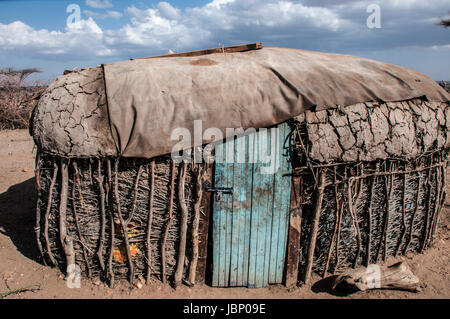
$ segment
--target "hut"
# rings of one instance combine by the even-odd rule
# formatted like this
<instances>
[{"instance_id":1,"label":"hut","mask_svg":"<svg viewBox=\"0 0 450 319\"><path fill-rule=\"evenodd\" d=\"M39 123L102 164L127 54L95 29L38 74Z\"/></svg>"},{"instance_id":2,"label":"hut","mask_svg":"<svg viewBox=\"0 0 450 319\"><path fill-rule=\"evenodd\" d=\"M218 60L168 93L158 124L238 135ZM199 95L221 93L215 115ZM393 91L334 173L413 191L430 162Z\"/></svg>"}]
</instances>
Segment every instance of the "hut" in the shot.
<instances>
[{"instance_id":1,"label":"hut","mask_svg":"<svg viewBox=\"0 0 450 319\"><path fill-rule=\"evenodd\" d=\"M289 287L308 280L313 272L325 275L409 252L421 252L432 244L445 196L445 180L450 140L449 130L450 122L449 94L427 76L405 68L352 56L267 47L256 44L131 60L67 73L48 87L32 114L30 131L37 146L36 175L38 198L36 213L36 237L44 262L71 274L75 264L86 277L99 277L113 286L116 279L127 279L131 282L159 280L179 286L208 283L215 287L265 287L270 284L282 283Z\"/></svg>"}]
</instances>

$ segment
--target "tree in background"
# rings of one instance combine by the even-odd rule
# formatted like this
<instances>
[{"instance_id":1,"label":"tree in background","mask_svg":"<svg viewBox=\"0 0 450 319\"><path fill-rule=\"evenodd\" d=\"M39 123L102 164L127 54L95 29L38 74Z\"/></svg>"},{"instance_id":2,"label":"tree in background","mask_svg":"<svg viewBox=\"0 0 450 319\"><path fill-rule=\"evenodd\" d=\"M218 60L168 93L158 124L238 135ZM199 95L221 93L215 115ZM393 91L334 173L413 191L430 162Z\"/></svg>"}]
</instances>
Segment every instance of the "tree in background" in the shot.
<instances>
[{"instance_id":1,"label":"tree in background","mask_svg":"<svg viewBox=\"0 0 450 319\"><path fill-rule=\"evenodd\" d=\"M446 28L450 27L450 19L445 19L441 18L440 20L441 20L438 25L443 26L445 28ZM450 12L449 13L450 15Z\"/></svg>"},{"instance_id":2,"label":"tree in background","mask_svg":"<svg viewBox=\"0 0 450 319\"><path fill-rule=\"evenodd\" d=\"M450 19L441 19L441 22L438 24L446 28L449 27L450 27Z\"/></svg>"},{"instance_id":3,"label":"tree in background","mask_svg":"<svg viewBox=\"0 0 450 319\"><path fill-rule=\"evenodd\" d=\"M27 128L29 124L29 117L32 110L38 101L45 88L39 81L26 81L31 74L42 72L38 69L34 68L29 68L18 70L11 68L0 69L0 129L10 129Z\"/></svg>"},{"instance_id":4,"label":"tree in background","mask_svg":"<svg viewBox=\"0 0 450 319\"><path fill-rule=\"evenodd\" d=\"M5 69L0 69L0 77L2 77L3 78L2 85L15 83L20 85L18 86L22 86L25 80L32 74L41 72L42 71L36 68L29 68L18 70L17 70L13 68L3 68Z\"/></svg>"}]
</instances>

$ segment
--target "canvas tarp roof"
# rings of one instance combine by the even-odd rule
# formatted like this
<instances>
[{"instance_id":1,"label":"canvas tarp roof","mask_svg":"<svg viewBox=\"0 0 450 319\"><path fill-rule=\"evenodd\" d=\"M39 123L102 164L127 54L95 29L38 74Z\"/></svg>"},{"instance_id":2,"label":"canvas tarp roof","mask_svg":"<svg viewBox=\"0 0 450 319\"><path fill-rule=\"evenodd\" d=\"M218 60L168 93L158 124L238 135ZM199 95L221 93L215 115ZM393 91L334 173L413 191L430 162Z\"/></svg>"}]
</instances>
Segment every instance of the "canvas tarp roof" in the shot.
<instances>
[{"instance_id":1,"label":"canvas tarp roof","mask_svg":"<svg viewBox=\"0 0 450 319\"><path fill-rule=\"evenodd\" d=\"M108 122L114 142L118 154L127 157L149 158L175 151L173 147L179 141L170 139L172 131L177 128L187 128L193 137L194 120L203 120L203 130L210 127L219 128L225 136L227 128L269 127L296 116L313 107L319 110L331 107L353 105L360 102L377 101L398 101L424 97L430 101L445 102L450 100L449 94L430 78L412 70L372 60L345 55L331 54L292 49L266 47L262 49L238 53L223 53L192 57L178 57L141 59L104 65L104 78L106 91ZM75 154L71 147L72 155L88 156L91 154Z\"/></svg>"}]
</instances>

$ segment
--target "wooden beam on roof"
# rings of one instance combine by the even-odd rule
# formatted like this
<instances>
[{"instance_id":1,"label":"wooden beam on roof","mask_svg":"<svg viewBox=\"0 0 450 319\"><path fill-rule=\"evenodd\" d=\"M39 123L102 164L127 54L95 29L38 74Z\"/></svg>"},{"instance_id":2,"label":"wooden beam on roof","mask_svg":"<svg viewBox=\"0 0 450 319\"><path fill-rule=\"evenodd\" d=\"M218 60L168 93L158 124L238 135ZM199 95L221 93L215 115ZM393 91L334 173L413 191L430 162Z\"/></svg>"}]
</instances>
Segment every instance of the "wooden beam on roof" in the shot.
<instances>
[{"instance_id":1,"label":"wooden beam on roof","mask_svg":"<svg viewBox=\"0 0 450 319\"><path fill-rule=\"evenodd\" d=\"M159 58L182 57L193 57L206 55L218 53L229 53L244 52L254 50L262 49L263 47L261 42L249 44L235 46L223 47L203 50L186 52L180 53L169 54L165 55L140 58L137 59L147 59Z\"/></svg>"}]
</instances>

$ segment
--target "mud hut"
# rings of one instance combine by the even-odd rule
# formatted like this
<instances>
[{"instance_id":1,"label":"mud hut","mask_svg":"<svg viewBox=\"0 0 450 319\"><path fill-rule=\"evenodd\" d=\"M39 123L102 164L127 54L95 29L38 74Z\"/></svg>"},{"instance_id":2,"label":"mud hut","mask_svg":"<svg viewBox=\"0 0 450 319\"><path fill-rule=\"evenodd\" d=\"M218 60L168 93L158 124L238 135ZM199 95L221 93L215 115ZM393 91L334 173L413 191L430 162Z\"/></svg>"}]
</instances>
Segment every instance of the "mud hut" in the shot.
<instances>
[{"instance_id":1,"label":"mud hut","mask_svg":"<svg viewBox=\"0 0 450 319\"><path fill-rule=\"evenodd\" d=\"M75 264L86 277L98 277L112 285L115 279L127 279L131 282L159 280L177 285L209 283L213 286L264 287L275 282L291 286L309 279L312 271L325 275L362 264L374 263L388 256L422 251L432 244L445 196L444 189L450 137L449 94L430 78L409 69L357 57L282 48L272 48L254 44L125 61L69 73L56 79L42 96L32 115L30 130L38 149L36 168L38 199L36 213L36 237L44 262L71 274ZM268 172L261 149L275 150L275 169ZM188 137L198 136L198 123L202 124L199 137L181 143L174 131L182 128ZM239 134L229 128L242 128Z\"/></svg>"}]
</instances>

